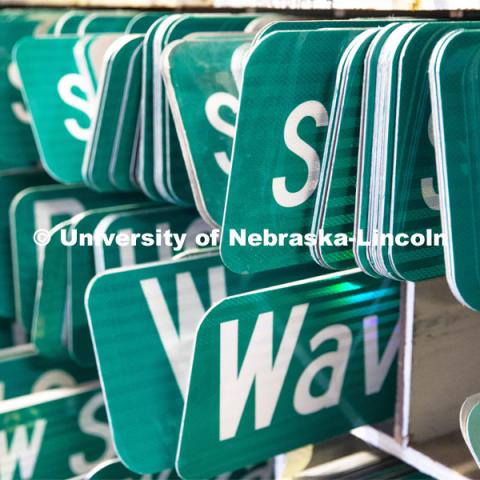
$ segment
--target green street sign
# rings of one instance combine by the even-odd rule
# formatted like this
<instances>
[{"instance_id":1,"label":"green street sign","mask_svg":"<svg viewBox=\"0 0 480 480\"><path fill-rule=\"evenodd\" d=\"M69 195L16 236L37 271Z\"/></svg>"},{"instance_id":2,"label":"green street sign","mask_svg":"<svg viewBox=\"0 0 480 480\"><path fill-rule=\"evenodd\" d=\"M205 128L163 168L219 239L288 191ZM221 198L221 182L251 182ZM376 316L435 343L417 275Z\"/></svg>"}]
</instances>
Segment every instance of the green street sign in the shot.
<instances>
[{"instance_id":1,"label":"green street sign","mask_svg":"<svg viewBox=\"0 0 480 480\"><path fill-rule=\"evenodd\" d=\"M313 275L317 268L291 269L254 275L236 275L224 267L218 254L207 254L131 268L111 270L92 279L86 294L86 306L100 375L112 429L116 452L128 468L135 472L154 473L173 467L178 440L183 404L188 382L188 372L196 329L206 310L225 296ZM252 463L247 461L238 468ZM127 354L128 362L123 361Z\"/></svg>"},{"instance_id":2,"label":"green street sign","mask_svg":"<svg viewBox=\"0 0 480 480\"><path fill-rule=\"evenodd\" d=\"M49 389L61 387L72 387L78 384L97 379L96 369L91 369L82 368L69 361L53 362L40 357L31 343L2 350L0 354L0 401L6 400Z\"/></svg>"},{"instance_id":3,"label":"green street sign","mask_svg":"<svg viewBox=\"0 0 480 480\"><path fill-rule=\"evenodd\" d=\"M25 38L18 42L14 51L14 57L20 73L24 97L32 116L32 126L43 166L52 177L61 182L72 183L81 181L81 166L86 142L90 135L90 124L94 112L93 105L94 91L90 80L81 75L75 60L74 49L80 38L72 36L40 38Z\"/></svg>"},{"instance_id":4,"label":"green street sign","mask_svg":"<svg viewBox=\"0 0 480 480\"><path fill-rule=\"evenodd\" d=\"M240 32L257 16L222 14L213 15L205 14L170 15L156 31L153 43L153 92L154 114L154 183L158 192L165 198L176 204L186 206L193 204L193 197L189 180L176 129L173 120L169 102L167 101L165 87L161 73L162 68L161 55L168 44L181 39L192 33L205 32Z\"/></svg>"},{"instance_id":5,"label":"green street sign","mask_svg":"<svg viewBox=\"0 0 480 480\"><path fill-rule=\"evenodd\" d=\"M88 209L139 202L143 201L143 196L137 195L99 194L80 186L52 185L46 186L29 188L18 193L13 200L10 207L10 220L16 317L20 324L29 332L31 328L37 273L43 262L45 241L48 236L47 232L56 224ZM34 239L34 232L41 230L41 234Z\"/></svg>"},{"instance_id":6,"label":"green street sign","mask_svg":"<svg viewBox=\"0 0 480 480\"><path fill-rule=\"evenodd\" d=\"M309 246L315 239L309 238L315 203L314 194L317 188L334 90L337 67L346 48L362 29L335 29L331 28L314 31L291 31L275 32L259 40L249 57L244 73L233 153L232 168L228 186L221 247L222 259L229 268L236 272L254 272L310 262ZM265 234L275 237L266 244L261 237ZM323 59L319 62L311 62L313 53ZM256 236L255 247L250 242L250 235ZM289 85L288 91L283 87Z\"/></svg>"},{"instance_id":7,"label":"green street sign","mask_svg":"<svg viewBox=\"0 0 480 480\"><path fill-rule=\"evenodd\" d=\"M0 19L0 48L2 53L0 57L0 123L2 127L0 131L0 170L32 166L38 163L38 154L33 137L30 124L31 118L23 102L21 92L21 82L16 64L12 60L12 51L15 43L23 37L41 33L55 18L55 14L29 13L7 14L2 12Z\"/></svg>"},{"instance_id":8,"label":"green street sign","mask_svg":"<svg viewBox=\"0 0 480 480\"><path fill-rule=\"evenodd\" d=\"M480 286L480 273L477 267L480 241L478 227L480 209L477 206L478 190L476 180L479 150L475 125L477 99L475 89L478 67L474 45L480 38L480 32L459 29L445 35L437 44L432 54L429 69L429 78L432 103L432 113L442 229L444 236L444 252L446 275L449 286L458 301L475 310L480 310L480 299L478 293Z\"/></svg>"},{"instance_id":9,"label":"green street sign","mask_svg":"<svg viewBox=\"0 0 480 480\"><path fill-rule=\"evenodd\" d=\"M399 321L400 284L386 279L378 280L365 275L357 269L229 297L215 304L205 315L197 331L176 462L177 470L183 478L204 478L237 468L242 464L255 462L312 443L319 443L361 425L379 422L393 416L396 394L396 356L400 341Z\"/></svg>"},{"instance_id":10,"label":"green street sign","mask_svg":"<svg viewBox=\"0 0 480 480\"><path fill-rule=\"evenodd\" d=\"M130 236L136 234L142 235L132 244L128 244L125 237L124 245L120 246L114 242L104 242L94 245L95 269L97 274L112 268L131 266L161 260L167 260L185 250L196 248L196 237L201 233L209 234L211 229L198 215L194 209L171 206L165 206L148 209L111 214L104 217L95 228L94 235L106 239L120 235ZM155 239L160 239L159 245L154 245Z\"/></svg>"},{"instance_id":11,"label":"green street sign","mask_svg":"<svg viewBox=\"0 0 480 480\"><path fill-rule=\"evenodd\" d=\"M163 67L162 72L177 133L192 188L194 200L197 208L204 219L213 226L220 226L222 222L228 177L230 170L230 159L235 131L235 122L238 109L238 90L232 70L232 64L235 56L247 50L253 37L248 35L241 35L232 33L191 36L167 46L163 55Z\"/></svg>"},{"instance_id":12,"label":"green street sign","mask_svg":"<svg viewBox=\"0 0 480 480\"><path fill-rule=\"evenodd\" d=\"M0 318L11 319L15 318L14 295L14 290L12 268L12 259L10 235L10 226L8 212L9 207L15 195L25 188L33 186L52 183L52 181L46 173L36 169L24 169L13 172L5 173L0 173L0 200L2 207L0 210Z\"/></svg>"},{"instance_id":13,"label":"green street sign","mask_svg":"<svg viewBox=\"0 0 480 480\"><path fill-rule=\"evenodd\" d=\"M0 471L0 477L10 479L51 478L70 478L86 473L96 464L109 458L114 454L102 396L96 381L81 387L59 389L34 394L2 402L0 409Z\"/></svg>"}]
</instances>

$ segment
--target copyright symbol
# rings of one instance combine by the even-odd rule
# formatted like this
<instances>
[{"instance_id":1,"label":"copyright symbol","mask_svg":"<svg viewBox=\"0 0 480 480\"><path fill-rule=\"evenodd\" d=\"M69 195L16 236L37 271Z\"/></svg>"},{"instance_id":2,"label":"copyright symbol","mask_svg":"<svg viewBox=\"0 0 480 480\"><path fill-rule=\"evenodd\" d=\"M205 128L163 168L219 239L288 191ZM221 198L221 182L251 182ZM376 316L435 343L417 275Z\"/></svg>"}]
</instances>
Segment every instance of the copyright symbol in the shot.
<instances>
[{"instance_id":1,"label":"copyright symbol","mask_svg":"<svg viewBox=\"0 0 480 480\"><path fill-rule=\"evenodd\" d=\"M50 241L50 234L48 230L44 229L39 229L34 232L33 236L33 240L36 245L41 246L46 246Z\"/></svg>"}]
</instances>

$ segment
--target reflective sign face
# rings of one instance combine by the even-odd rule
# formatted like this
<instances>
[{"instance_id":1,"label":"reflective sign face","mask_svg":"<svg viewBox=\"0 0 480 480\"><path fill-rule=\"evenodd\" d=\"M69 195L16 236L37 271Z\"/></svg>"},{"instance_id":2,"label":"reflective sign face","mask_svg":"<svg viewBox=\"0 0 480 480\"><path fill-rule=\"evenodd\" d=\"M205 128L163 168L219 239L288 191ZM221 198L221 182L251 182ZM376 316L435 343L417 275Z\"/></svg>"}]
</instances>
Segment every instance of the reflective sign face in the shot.
<instances>
[{"instance_id":1,"label":"reflective sign face","mask_svg":"<svg viewBox=\"0 0 480 480\"><path fill-rule=\"evenodd\" d=\"M177 456L177 470L183 478L204 478L233 469L241 464L252 462L311 443L317 443L364 424L377 422L390 417L394 412L396 376L395 360L399 345L399 283L388 280L376 280L356 270L298 282L231 297L219 302L207 312L197 332Z\"/></svg>"},{"instance_id":2,"label":"reflective sign face","mask_svg":"<svg viewBox=\"0 0 480 480\"><path fill-rule=\"evenodd\" d=\"M186 14L170 17L163 27L157 31L154 43L154 61L159 61L154 70L154 106L161 115L155 123L155 167L154 172L156 188L170 197L173 202L182 205L188 205L193 203L192 193L178 137L173 121L170 107L167 101L161 71L160 55L168 44L181 39L190 34L201 32L241 32L255 16L249 15L203 15Z\"/></svg>"},{"instance_id":3,"label":"reflective sign face","mask_svg":"<svg viewBox=\"0 0 480 480\"><path fill-rule=\"evenodd\" d=\"M235 121L238 108L238 90L232 70L238 57L248 52L250 36L238 37L234 34L230 35L204 35L191 37L175 43L165 51L163 58L164 62L163 74L176 129L192 186L195 203L202 217L212 225L217 226L221 225L223 215L233 139L235 134Z\"/></svg>"},{"instance_id":4,"label":"reflective sign face","mask_svg":"<svg viewBox=\"0 0 480 480\"><path fill-rule=\"evenodd\" d=\"M133 471L153 473L173 467L193 345L197 326L206 310L213 304L227 295L263 287L279 282L303 278L313 274L313 268L294 269L256 275L235 275L224 267L217 253L147 266L107 272L92 282L87 293L87 307L92 334L117 451L123 462ZM123 361L127 352L129 361Z\"/></svg>"},{"instance_id":5,"label":"reflective sign face","mask_svg":"<svg viewBox=\"0 0 480 480\"><path fill-rule=\"evenodd\" d=\"M477 52L474 47L480 36L479 32L458 30L444 36L432 54L429 74L432 102L435 146L439 188L442 230L446 238L444 249L447 279L452 292L460 302L476 310L480 310L480 298L478 294L480 287L480 232L478 228L480 207L480 199L477 180L479 169L479 157L480 147L476 128L478 115L479 97L475 87L478 75ZM459 84L462 88L459 92Z\"/></svg>"},{"instance_id":6,"label":"reflective sign face","mask_svg":"<svg viewBox=\"0 0 480 480\"><path fill-rule=\"evenodd\" d=\"M315 193L318 182L338 64L345 49L362 30L342 29L327 29L314 31L272 33L258 42L249 57L244 74L231 173L228 189L221 248L222 258L228 267L237 272L252 272L311 262L308 246L254 246L232 243L231 233L262 234L265 229L274 234L288 234L304 235L310 232L315 200Z\"/></svg>"},{"instance_id":7,"label":"reflective sign face","mask_svg":"<svg viewBox=\"0 0 480 480\"><path fill-rule=\"evenodd\" d=\"M70 36L65 38L24 38L17 44L14 54L15 60L19 68L23 91L32 115L32 125L40 153L42 163L49 174L57 180L69 183L81 181L81 165L86 142L89 137L91 120L93 113L93 86L89 79L80 74L74 55L74 49L79 38ZM67 163L64 158L70 159Z\"/></svg>"}]
</instances>

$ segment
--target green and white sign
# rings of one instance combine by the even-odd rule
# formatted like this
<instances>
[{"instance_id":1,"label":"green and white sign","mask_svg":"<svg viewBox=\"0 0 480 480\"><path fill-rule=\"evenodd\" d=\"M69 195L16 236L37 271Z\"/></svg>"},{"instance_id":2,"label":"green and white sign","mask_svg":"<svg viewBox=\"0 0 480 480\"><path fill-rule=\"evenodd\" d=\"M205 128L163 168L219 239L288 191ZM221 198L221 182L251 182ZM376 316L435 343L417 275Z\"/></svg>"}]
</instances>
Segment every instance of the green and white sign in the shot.
<instances>
[{"instance_id":1,"label":"green and white sign","mask_svg":"<svg viewBox=\"0 0 480 480\"><path fill-rule=\"evenodd\" d=\"M230 34L202 34L197 36L190 36L168 46L163 55L163 67L162 72L179 141L186 164L196 206L203 218L213 226L219 226L222 222L233 141L235 134L235 125L239 94L232 69L235 57L248 50L252 37L248 35Z\"/></svg>"},{"instance_id":2,"label":"green and white sign","mask_svg":"<svg viewBox=\"0 0 480 480\"><path fill-rule=\"evenodd\" d=\"M224 267L218 254L207 254L133 268L111 270L96 277L90 284L86 296L86 305L102 386L105 395L116 452L132 472L155 473L174 466L182 410L188 382L188 373L197 325L209 307L229 295L310 276L316 268L291 269L254 275L236 275ZM250 464L248 460L239 467Z\"/></svg>"},{"instance_id":3,"label":"green and white sign","mask_svg":"<svg viewBox=\"0 0 480 480\"><path fill-rule=\"evenodd\" d=\"M24 480L33 478L66 479L87 473L94 465L113 456L113 449L102 396L97 381L81 387L60 389L39 393L2 402L0 409L0 473L1 479Z\"/></svg>"},{"instance_id":4,"label":"green and white sign","mask_svg":"<svg viewBox=\"0 0 480 480\"><path fill-rule=\"evenodd\" d=\"M275 32L261 39L250 54L244 73L233 153L232 167L228 188L221 247L222 259L229 268L236 272L252 272L311 262L308 245L315 240L306 237L310 232L323 152L334 89L337 68L343 53L350 43L363 30L343 28L312 31L291 31ZM267 245L259 238L265 233L275 235L276 241ZM250 243L250 234L255 236L255 246ZM312 61L312 55L323 60Z\"/></svg>"},{"instance_id":5,"label":"green and white sign","mask_svg":"<svg viewBox=\"0 0 480 480\"><path fill-rule=\"evenodd\" d=\"M153 71L154 141L154 181L157 191L165 198L176 204L183 205L189 205L193 203L192 192L176 129L174 124L161 73L162 68L161 55L168 44L181 39L190 34L201 32L241 32L255 16L250 15L212 14L184 14L182 15L171 15L157 28L153 42Z\"/></svg>"},{"instance_id":6,"label":"green and white sign","mask_svg":"<svg viewBox=\"0 0 480 480\"><path fill-rule=\"evenodd\" d=\"M28 188L16 195L10 206L10 219L13 265L16 317L28 332L30 331L33 311L37 273L43 264L45 239L49 235L45 235L54 225L90 208L141 202L144 197L140 195L126 195L106 194L102 195L82 187L75 186L54 185ZM36 237L37 245L33 236L36 231L41 231L40 238Z\"/></svg>"},{"instance_id":7,"label":"green and white sign","mask_svg":"<svg viewBox=\"0 0 480 480\"><path fill-rule=\"evenodd\" d=\"M73 51L80 38L72 36L63 37L26 38L17 43L14 53L14 57L20 73L24 97L32 116L32 126L43 166L52 177L59 181L71 183L82 181L81 166L86 142L90 135L90 126L94 111L94 90L90 79L80 74Z\"/></svg>"},{"instance_id":8,"label":"green and white sign","mask_svg":"<svg viewBox=\"0 0 480 480\"><path fill-rule=\"evenodd\" d=\"M396 356L400 341L399 320L400 284L394 281L373 279L355 269L341 274L333 274L226 298L215 305L206 313L197 331L176 462L177 470L183 478L205 478L312 443L319 443L361 425L382 421L392 416L396 397Z\"/></svg>"},{"instance_id":9,"label":"green and white sign","mask_svg":"<svg viewBox=\"0 0 480 480\"><path fill-rule=\"evenodd\" d=\"M444 255L447 281L452 292L461 303L475 310L480 310L480 298L478 294L480 287L480 232L477 227L480 222L480 214L477 177L480 147L475 127L476 122L478 99L475 87L478 76L477 50L473 47L480 38L480 31L459 30L448 33L440 39L432 53L429 69L429 77L432 106L432 113L442 229L444 236Z\"/></svg>"}]
</instances>

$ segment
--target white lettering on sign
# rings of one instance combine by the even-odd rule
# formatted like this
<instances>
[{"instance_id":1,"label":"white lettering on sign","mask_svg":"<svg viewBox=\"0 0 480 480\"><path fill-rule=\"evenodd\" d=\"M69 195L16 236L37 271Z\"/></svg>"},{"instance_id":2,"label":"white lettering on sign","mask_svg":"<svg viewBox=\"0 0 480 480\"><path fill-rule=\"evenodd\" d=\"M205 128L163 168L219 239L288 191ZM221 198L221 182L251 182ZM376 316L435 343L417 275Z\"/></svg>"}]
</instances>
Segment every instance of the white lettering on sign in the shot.
<instances>
[{"instance_id":1,"label":"white lettering on sign","mask_svg":"<svg viewBox=\"0 0 480 480\"><path fill-rule=\"evenodd\" d=\"M294 192L288 190L286 184L286 176L273 178L272 184L272 188L274 199L280 206L288 208L299 206L307 200L314 192L318 183L320 172L320 158L316 150L299 136L298 131L299 124L306 118L314 118L316 127L324 127L328 125L328 114L323 104L317 101L307 101L299 105L290 113L285 124L284 133L284 141L287 148L304 161L307 167L308 171L306 180L302 188Z\"/></svg>"},{"instance_id":2,"label":"white lettering on sign","mask_svg":"<svg viewBox=\"0 0 480 480\"><path fill-rule=\"evenodd\" d=\"M421 178L421 190L422 196L426 204L430 209L438 211L440 209L439 194L435 190L433 184L433 180L432 176L427 178ZM433 127L433 123L431 115L428 122L428 137L430 142L434 147Z\"/></svg>"},{"instance_id":3,"label":"white lettering on sign","mask_svg":"<svg viewBox=\"0 0 480 480\"><path fill-rule=\"evenodd\" d=\"M207 100L205 107L205 113L210 124L218 131L224 135L233 139L235 135L235 124L231 124L225 121L220 115L220 109L225 107L230 109L236 116L238 112L239 102L235 96L225 92L218 92L211 95ZM228 152L215 152L214 155L217 164L227 176L230 172L230 160Z\"/></svg>"},{"instance_id":4,"label":"white lettering on sign","mask_svg":"<svg viewBox=\"0 0 480 480\"><path fill-rule=\"evenodd\" d=\"M239 341L239 320L224 322L220 325L220 410L219 439L226 440L235 437L250 393L255 383L255 394L254 413L256 430L267 427L271 424L309 305L301 304L292 308L278 351L276 358L273 358L273 312L262 313L258 317L242 363L239 369L238 347ZM336 349L320 355L308 364L298 379L294 392L293 403L294 410L301 415L308 415L339 404L352 345L352 332L345 324L334 324L320 330L309 340L309 346L312 353L325 343L334 340L337 344ZM398 351L400 342L399 323L394 329L380 359L379 353L378 316L370 316L363 319L365 386L366 395L378 393L381 389ZM314 382L323 387L323 393L315 396L311 393ZM329 374L324 381L319 373L326 368Z\"/></svg>"},{"instance_id":5,"label":"white lettering on sign","mask_svg":"<svg viewBox=\"0 0 480 480\"><path fill-rule=\"evenodd\" d=\"M220 439L223 440L235 437L250 390L255 382L255 428L260 429L270 425L273 415L308 307L308 303L293 307L275 360L273 360L273 312L267 312L259 315L242 365L239 371L238 364L238 320L222 323L220 327Z\"/></svg>"},{"instance_id":6,"label":"white lettering on sign","mask_svg":"<svg viewBox=\"0 0 480 480\"><path fill-rule=\"evenodd\" d=\"M297 412L304 415L314 413L322 409L330 407L338 404L340 400L341 391L343 384L352 342L352 337L350 329L344 325L336 324L325 328L316 334L310 341L310 349L312 353L323 343L330 340L335 340L337 343L337 350L323 354L310 363L301 376L296 387L294 397L294 407ZM329 385L321 385L325 387L328 386L326 392L317 396L311 395L311 386L313 382L318 382L319 376L319 372L327 368L332 368L331 379L323 381Z\"/></svg>"},{"instance_id":7,"label":"white lettering on sign","mask_svg":"<svg viewBox=\"0 0 480 480\"><path fill-rule=\"evenodd\" d=\"M10 448L8 445L7 430L0 431L0 478L3 480L13 480L18 466L21 479L28 479L33 477L42 442L47 424L46 419L37 419L34 423L32 436L30 442L28 438L27 425L21 425L15 428Z\"/></svg>"},{"instance_id":8,"label":"white lettering on sign","mask_svg":"<svg viewBox=\"0 0 480 480\"><path fill-rule=\"evenodd\" d=\"M142 280L140 284L173 372L182 395L185 399L186 394L191 355L192 355L196 329L208 306L204 306L190 272L184 272L176 275L177 304L178 308L178 329L157 278ZM208 268L208 282L211 305L226 297L226 290L225 271L223 266Z\"/></svg>"},{"instance_id":9,"label":"white lettering on sign","mask_svg":"<svg viewBox=\"0 0 480 480\"><path fill-rule=\"evenodd\" d=\"M365 391L368 396L379 392L392 365L400 345L400 326L397 324L389 340L384 352L383 356L379 362L378 341L378 325L379 321L378 316L368 316L363 321L364 343L365 367Z\"/></svg>"},{"instance_id":10,"label":"white lettering on sign","mask_svg":"<svg viewBox=\"0 0 480 480\"><path fill-rule=\"evenodd\" d=\"M77 119L69 118L64 121L64 124L69 133L75 138L81 141L88 141L90 134L90 124L93 117L95 108L94 103L89 97L89 93L91 96L91 87L87 79L78 74L67 74L61 78L58 84L58 93L63 102L71 107L84 113L88 118L88 127L82 127L79 123ZM85 97L75 95L75 89L84 93Z\"/></svg>"},{"instance_id":11,"label":"white lettering on sign","mask_svg":"<svg viewBox=\"0 0 480 480\"><path fill-rule=\"evenodd\" d=\"M31 123L31 117L29 113L22 102L18 101L19 102L12 102L11 107L13 113L16 118L21 122L27 124ZM17 65L13 62L8 65L7 70L7 75L10 82L12 86L18 90L21 90L22 85L20 76Z\"/></svg>"},{"instance_id":12,"label":"white lettering on sign","mask_svg":"<svg viewBox=\"0 0 480 480\"><path fill-rule=\"evenodd\" d=\"M80 429L83 433L102 439L105 444L104 453L99 457L95 458L90 461L87 460L84 452L72 454L69 458L69 467L73 473L79 475L91 469L99 462L112 458L115 454L108 424L104 422L97 420L95 416L98 410L104 408L104 401L101 393L98 393L89 400L83 407L80 412L78 421Z\"/></svg>"},{"instance_id":13,"label":"white lettering on sign","mask_svg":"<svg viewBox=\"0 0 480 480\"><path fill-rule=\"evenodd\" d=\"M84 211L84 207L78 199L70 198L62 198L64 199L47 200L43 200L35 202L33 207L34 211L35 225L35 230L49 230L53 227L52 218L55 216L63 215L71 217ZM43 264L45 246L37 244L37 261L39 269Z\"/></svg>"}]
</instances>

